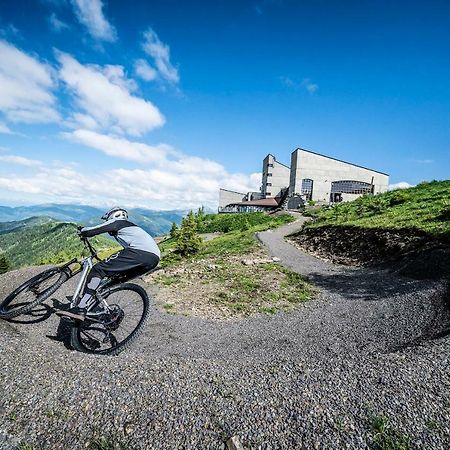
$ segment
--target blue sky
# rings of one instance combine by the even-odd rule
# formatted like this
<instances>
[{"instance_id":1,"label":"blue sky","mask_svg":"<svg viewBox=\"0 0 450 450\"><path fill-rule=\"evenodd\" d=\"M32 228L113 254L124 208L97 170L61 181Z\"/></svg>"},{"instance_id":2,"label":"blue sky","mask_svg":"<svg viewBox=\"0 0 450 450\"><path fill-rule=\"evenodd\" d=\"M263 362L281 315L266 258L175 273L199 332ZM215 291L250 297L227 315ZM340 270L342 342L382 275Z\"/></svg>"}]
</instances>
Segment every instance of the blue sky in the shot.
<instances>
[{"instance_id":1,"label":"blue sky","mask_svg":"<svg viewBox=\"0 0 450 450\"><path fill-rule=\"evenodd\" d=\"M119 203L158 209L216 206L218 186L242 191L259 188L262 159L269 152L288 165L291 152L298 146L389 173L391 184L415 184L423 180L450 178L450 3L446 1L296 1L284 0L198 1L42 0L1 1L0 6L0 204L71 202L101 205Z\"/></svg>"}]
</instances>

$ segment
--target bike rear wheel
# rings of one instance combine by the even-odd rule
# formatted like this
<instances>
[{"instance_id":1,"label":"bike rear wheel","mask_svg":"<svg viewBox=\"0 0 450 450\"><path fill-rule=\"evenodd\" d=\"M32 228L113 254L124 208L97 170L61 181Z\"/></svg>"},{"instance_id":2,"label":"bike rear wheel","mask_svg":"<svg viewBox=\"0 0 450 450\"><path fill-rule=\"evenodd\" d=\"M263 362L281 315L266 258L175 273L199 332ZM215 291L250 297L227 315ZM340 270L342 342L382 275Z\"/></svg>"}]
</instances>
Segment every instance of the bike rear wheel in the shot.
<instances>
[{"instance_id":1,"label":"bike rear wheel","mask_svg":"<svg viewBox=\"0 0 450 450\"><path fill-rule=\"evenodd\" d=\"M29 312L38 304L45 300L57 290L68 278L68 274L60 268L56 267L45 271L35 276L18 287L3 300L0 304L0 318L7 319L13 318Z\"/></svg>"},{"instance_id":2,"label":"bike rear wheel","mask_svg":"<svg viewBox=\"0 0 450 450\"><path fill-rule=\"evenodd\" d=\"M72 326L71 344L74 349L82 352L105 355L116 355L129 347L132 343L142 332L149 315L149 299L145 290L140 286L129 283L125 283L108 288L100 293L101 297L106 300L111 311L98 315L87 315L85 320L77 322Z\"/></svg>"}]
</instances>

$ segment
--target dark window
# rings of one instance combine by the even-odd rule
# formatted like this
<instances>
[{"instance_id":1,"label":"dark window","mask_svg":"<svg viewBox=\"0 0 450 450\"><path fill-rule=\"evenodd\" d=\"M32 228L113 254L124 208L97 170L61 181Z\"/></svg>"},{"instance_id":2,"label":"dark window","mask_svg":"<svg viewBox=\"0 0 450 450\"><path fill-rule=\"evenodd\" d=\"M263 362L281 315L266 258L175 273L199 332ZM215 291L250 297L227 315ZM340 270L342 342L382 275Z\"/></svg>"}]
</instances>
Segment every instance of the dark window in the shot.
<instances>
[{"instance_id":1,"label":"dark window","mask_svg":"<svg viewBox=\"0 0 450 450\"><path fill-rule=\"evenodd\" d=\"M270 182L266 183L267 186L272 186L272 183L268 183Z\"/></svg>"},{"instance_id":2,"label":"dark window","mask_svg":"<svg viewBox=\"0 0 450 450\"><path fill-rule=\"evenodd\" d=\"M269 192L266 192L266 196L268 196L273 195Z\"/></svg>"},{"instance_id":3,"label":"dark window","mask_svg":"<svg viewBox=\"0 0 450 450\"><path fill-rule=\"evenodd\" d=\"M312 200L313 186L313 180L311 179L302 179L301 192L301 194L305 196L306 200Z\"/></svg>"},{"instance_id":4,"label":"dark window","mask_svg":"<svg viewBox=\"0 0 450 450\"><path fill-rule=\"evenodd\" d=\"M272 173L268 173L267 176L272 176Z\"/></svg>"},{"instance_id":5,"label":"dark window","mask_svg":"<svg viewBox=\"0 0 450 450\"><path fill-rule=\"evenodd\" d=\"M335 181L331 183L331 194L340 194L344 193L349 194L366 194L372 192L372 185L368 183L360 181L350 180L338 180L340 181Z\"/></svg>"},{"instance_id":6,"label":"dark window","mask_svg":"<svg viewBox=\"0 0 450 450\"><path fill-rule=\"evenodd\" d=\"M272 163L268 163L268 167L273 167L273 164Z\"/></svg>"}]
</instances>

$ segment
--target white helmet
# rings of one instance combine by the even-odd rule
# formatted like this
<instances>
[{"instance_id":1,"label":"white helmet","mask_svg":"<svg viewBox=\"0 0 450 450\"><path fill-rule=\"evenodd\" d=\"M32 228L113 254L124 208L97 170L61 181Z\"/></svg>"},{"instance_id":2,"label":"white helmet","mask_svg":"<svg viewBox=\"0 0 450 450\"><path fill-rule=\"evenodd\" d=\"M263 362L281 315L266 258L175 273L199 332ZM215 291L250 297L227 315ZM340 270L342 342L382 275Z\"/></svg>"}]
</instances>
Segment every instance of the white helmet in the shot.
<instances>
[{"instance_id":1,"label":"white helmet","mask_svg":"<svg viewBox=\"0 0 450 450\"><path fill-rule=\"evenodd\" d=\"M121 219L125 220L128 219L128 212L123 208L116 206L111 209L102 216L102 220L109 221L107 220L116 219Z\"/></svg>"}]
</instances>

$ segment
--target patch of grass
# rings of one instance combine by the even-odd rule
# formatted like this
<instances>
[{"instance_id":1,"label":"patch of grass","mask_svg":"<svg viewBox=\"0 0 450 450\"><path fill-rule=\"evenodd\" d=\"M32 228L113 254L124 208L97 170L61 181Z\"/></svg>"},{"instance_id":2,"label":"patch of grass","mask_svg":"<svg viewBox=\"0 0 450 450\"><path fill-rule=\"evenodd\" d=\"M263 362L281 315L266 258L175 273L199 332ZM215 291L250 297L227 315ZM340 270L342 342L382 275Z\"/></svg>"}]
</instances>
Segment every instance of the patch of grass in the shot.
<instances>
[{"instance_id":1,"label":"patch of grass","mask_svg":"<svg viewBox=\"0 0 450 450\"><path fill-rule=\"evenodd\" d=\"M17 448L17 450L38 450L38 448L31 444L27 443L20 443Z\"/></svg>"},{"instance_id":2,"label":"patch of grass","mask_svg":"<svg viewBox=\"0 0 450 450\"><path fill-rule=\"evenodd\" d=\"M209 220L212 222L200 232L214 232L221 231L225 233L203 244L201 250L196 254L191 256L183 257L174 252L175 242L172 238L159 245L163 254L160 267L165 268L174 266L183 262L187 262L205 258L211 256L240 255L248 254L257 248L258 244L255 237L255 233L275 228L295 220L291 215L283 214L276 216L272 216L262 213L248 213L244 214L229 214L207 215L205 220ZM249 224L249 226L245 226L241 224ZM224 228L229 231L224 232Z\"/></svg>"},{"instance_id":3,"label":"patch of grass","mask_svg":"<svg viewBox=\"0 0 450 450\"><path fill-rule=\"evenodd\" d=\"M429 430L434 431L440 434L441 433L444 431L444 428L442 424L434 420L431 419L426 421L426 425Z\"/></svg>"},{"instance_id":4,"label":"patch of grass","mask_svg":"<svg viewBox=\"0 0 450 450\"><path fill-rule=\"evenodd\" d=\"M178 277L171 275L159 275L155 277L155 281L160 284L164 286L169 286L177 283L178 281Z\"/></svg>"},{"instance_id":5,"label":"patch of grass","mask_svg":"<svg viewBox=\"0 0 450 450\"><path fill-rule=\"evenodd\" d=\"M383 415L377 415L372 418L371 427L373 434L373 448L376 450L410 450L410 437L392 428L389 423L389 419Z\"/></svg>"},{"instance_id":6,"label":"patch of grass","mask_svg":"<svg viewBox=\"0 0 450 450\"><path fill-rule=\"evenodd\" d=\"M209 313L213 310L220 313L214 313L213 317L235 315L245 316L254 313L273 314L281 310L290 310L297 304L311 299L315 293L314 288L302 277L275 263L262 263L247 265L241 263L241 257L257 259L262 257L254 234L296 220L290 215L269 216L259 213L242 215L228 214L212 219L206 231L223 231L224 228L235 228L203 244L202 248L197 254L182 258L172 252L170 239L165 242L163 249L168 252L163 256L162 266L166 274L153 277L156 283L175 291L166 291L175 303L168 303L163 299L162 306L168 313L184 313L193 309ZM222 230L218 230L213 224L221 224Z\"/></svg>"},{"instance_id":7,"label":"patch of grass","mask_svg":"<svg viewBox=\"0 0 450 450\"><path fill-rule=\"evenodd\" d=\"M87 443L87 449L90 450L130 450L130 447L126 443L119 439L113 436L103 436L98 438L94 438Z\"/></svg>"},{"instance_id":8,"label":"patch of grass","mask_svg":"<svg viewBox=\"0 0 450 450\"><path fill-rule=\"evenodd\" d=\"M450 238L450 180L445 181L434 181L427 183L422 183L412 188L392 191L376 195L365 195L352 202L344 202L332 206L309 211L308 213L314 220L304 226L315 227L326 225L356 226L364 228L380 228L389 229L416 228L437 237L445 237Z\"/></svg>"},{"instance_id":9,"label":"patch of grass","mask_svg":"<svg viewBox=\"0 0 450 450\"><path fill-rule=\"evenodd\" d=\"M246 231L257 226L267 226L269 227L274 224L281 225L279 224L288 223L294 219L288 215L277 215L279 216L268 215L262 212L254 212L252 213L237 213L209 214L198 218L197 229L198 232L203 233L219 232L228 233L232 231Z\"/></svg>"},{"instance_id":10,"label":"patch of grass","mask_svg":"<svg viewBox=\"0 0 450 450\"><path fill-rule=\"evenodd\" d=\"M315 292L312 286L301 276L278 264L273 263L247 266L237 261L223 261L216 264L217 269L205 275L213 282L220 282L223 286L222 290L217 291L211 301L226 307L231 311L246 315L254 312L269 314L273 314L281 310L291 309L293 305L307 301L313 297Z\"/></svg>"}]
</instances>

